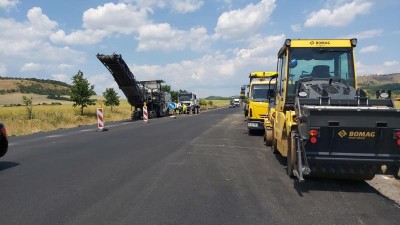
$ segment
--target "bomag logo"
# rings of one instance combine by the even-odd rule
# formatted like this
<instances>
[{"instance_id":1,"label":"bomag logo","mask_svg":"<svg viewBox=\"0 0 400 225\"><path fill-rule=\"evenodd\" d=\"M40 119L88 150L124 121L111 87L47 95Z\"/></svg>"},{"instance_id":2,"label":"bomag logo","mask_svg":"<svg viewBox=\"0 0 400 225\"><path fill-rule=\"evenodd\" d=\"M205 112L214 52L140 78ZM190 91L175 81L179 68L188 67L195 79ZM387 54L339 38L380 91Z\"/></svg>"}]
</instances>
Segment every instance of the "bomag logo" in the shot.
<instances>
[{"instance_id":1,"label":"bomag logo","mask_svg":"<svg viewBox=\"0 0 400 225\"><path fill-rule=\"evenodd\" d=\"M342 131L338 132L338 135L342 138L346 136L347 134L348 133L344 130L340 130Z\"/></svg>"},{"instance_id":2,"label":"bomag logo","mask_svg":"<svg viewBox=\"0 0 400 225\"><path fill-rule=\"evenodd\" d=\"M330 45L330 41L310 41L309 44L312 45L319 46L323 46Z\"/></svg>"},{"instance_id":3,"label":"bomag logo","mask_svg":"<svg viewBox=\"0 0 400 225\"><path fill-rule=\"evenodd\" d=\"M348 131L348 133L344 130L342 130L338 132L338 134L341 138L348 137L348 139L362 139L371 138L375 138L375 132L369 131Z\"/></svg>"},{"instance_id":4,"label":"bomag logo","mask_svg":"<svg viewBox=\"0 0 400 225\"><path fill-rule=\"evenodd\" d=\"M330 45L330 41L316 41L316 45Z\"/></svg>"}]
</instances>

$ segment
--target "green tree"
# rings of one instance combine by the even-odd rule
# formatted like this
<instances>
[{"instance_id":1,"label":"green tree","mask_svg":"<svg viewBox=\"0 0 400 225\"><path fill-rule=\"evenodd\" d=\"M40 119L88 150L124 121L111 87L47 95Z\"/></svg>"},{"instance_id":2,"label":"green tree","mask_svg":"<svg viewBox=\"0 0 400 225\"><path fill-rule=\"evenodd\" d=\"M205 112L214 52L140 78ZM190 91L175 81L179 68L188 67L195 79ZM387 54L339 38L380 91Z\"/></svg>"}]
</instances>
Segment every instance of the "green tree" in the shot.
<instances>
[{"instance_id":1,"label":"green tree","mask_svg":"<svg viewBox=\"0 0 400 225\"><path fill-rule=\"evenodd\" d=\"M119 97L116 91L112 88L106 88L106 90L107 91L103 92L103 96L105 99L104 104L107 106L111 106L111 113L113 110L113 106L119 106L120 104Z\"/></svg>"},{"instance_id":2,"label":"green tree","mask_svg":"<svg viewBox=\"0 0 400 225\"><path fill-rule=\"evenodd\" d=\"M76 106L80 106L80 111L82 116L84 107L86 107L90 105L95 105L95 101L94 99L90 99L91 96L96 94L94 91L94 85L91 85L88 81L88 80L83 77L83 73L79 70L77 74L73 76L72 80L73 80L72 86L70 88L70 100L74 102L73 106L76 107Z\"/></svg>"},{"instance_id":3,"label":"green tree","mask_svg":"<svg viewBox=\"0 0 400 225\"><path fill-rule=\"evenodd\" d=\"M202 98L202 100L201 98L199 102L200 106L207 106L207 100Z\"/></svg>"},{"instance_id":4,"label":"green tree","mask_svg":"<svg viewBox=\"0 0 400 225\"><path fill-rule=\"evenodd\" d=\"M30 118L30 121L33 117L33 107L32 103L33 99L32 97L28 98L27 96L24 96L22 97L23 103L25 106L27 110L27 116L29 120Z\"/></svg>"},{"instance_id":5,"label":"green tree","mask_svg":"<svg viewBox=\"0 0 400 225\"><path fill-rule=\"evenodd\" d=\"M161 91L170 93L171 91L171 86L169 85L162 85L161 87Z\"/></svg>"}]
</instances>

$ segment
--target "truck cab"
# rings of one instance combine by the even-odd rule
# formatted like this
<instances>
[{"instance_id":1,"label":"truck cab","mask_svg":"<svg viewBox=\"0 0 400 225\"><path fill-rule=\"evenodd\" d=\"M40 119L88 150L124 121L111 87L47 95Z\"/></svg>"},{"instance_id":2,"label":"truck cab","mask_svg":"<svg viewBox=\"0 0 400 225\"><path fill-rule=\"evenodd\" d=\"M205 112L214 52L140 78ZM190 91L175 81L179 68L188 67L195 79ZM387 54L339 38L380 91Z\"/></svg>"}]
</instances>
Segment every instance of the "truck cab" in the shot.
<instances>
[{"instance_id":1,"label":"truck cab","mask_svg":"<svg viewBox=\"0 0 400 225\"><path fill-rule=\"evenodd\" d=\"M178 100L181 105L183 106L183 104L187 106L187 111L192 113L194 114L198 114L200 110L200 107L198 99L196 95L192 93L180 93L178 96Z\"/></svg>"},{"instance_id":2,"label":"truck cab","mask_svg":"<svg viewBox=\"0 0 400 225\"><path fill-rule=\"evenodd\" d=\"M267 110L269 105L269 101L268 94L273 91L275 85L275 80L271 80L270 78L276 75L276 72L269 71L271 72L253 72L249 74L250 81L248 95L248 102L245 110L247 113L247 126L249 133L257 130L262 131L264 130L264 119L267 118Z\"/></svg>"}]
</instances>

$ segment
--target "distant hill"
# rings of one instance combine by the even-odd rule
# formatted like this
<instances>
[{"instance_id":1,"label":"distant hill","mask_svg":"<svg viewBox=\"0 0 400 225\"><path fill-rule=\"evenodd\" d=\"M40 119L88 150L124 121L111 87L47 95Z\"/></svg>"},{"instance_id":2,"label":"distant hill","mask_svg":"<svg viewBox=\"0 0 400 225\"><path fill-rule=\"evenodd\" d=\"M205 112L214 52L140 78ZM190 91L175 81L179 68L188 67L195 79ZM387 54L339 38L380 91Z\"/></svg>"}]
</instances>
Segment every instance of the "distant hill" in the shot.
<instances>
[{"instance_id":1,"label":"distant hill","mask_svg":"<svg viewBox=\"0 0 400 225\"><path fill-rule=\"evenodd\" d=\"M400 73L393 73L395 74L380 75L358 76L357 78L359 87L366 90L370 93L374 93L377 90L391 90L393 94L398 95L400 95Z\"/></svg>"},{"instance_id":2,"label":"distant hill","mask_svg":"<svg viewBox=\"0 0 400 225\"><path fill-rule=\"evenodd\" d=\"M63 82L52 80L48 80L32 78L20 78L0 77L0 95L8 94L13 93L28 93L41 95L56 96L61 96L69 94L70 85Z\"/></svg>"},{"instance_id":3,"label":"distant hill","mask_svg":"<svg viewBox=\"0 0 400 225\"><path fill-rule=\"evenodd\" d=\"M230 100L236 98L241 98L238 96L225 97L219 96L211 96L204 98L207 100Z\"/></svg>"},{"instance_id":4,"label":"distant hill","mask_svg":"<svg viewBox=\"0 0 400 225\"><path fill-rule=\"evenodd\" d=\"M65 96L69 95L70 85L63 82L52 80L48 80L32 78L20 78L0 77L0 105L9 105L18 104L21 102L22 96L27 96L34 97L35 101L45 102L45 99L51 100L64 101L69 101L69 97Z\"/></svg>"}]
</instances>

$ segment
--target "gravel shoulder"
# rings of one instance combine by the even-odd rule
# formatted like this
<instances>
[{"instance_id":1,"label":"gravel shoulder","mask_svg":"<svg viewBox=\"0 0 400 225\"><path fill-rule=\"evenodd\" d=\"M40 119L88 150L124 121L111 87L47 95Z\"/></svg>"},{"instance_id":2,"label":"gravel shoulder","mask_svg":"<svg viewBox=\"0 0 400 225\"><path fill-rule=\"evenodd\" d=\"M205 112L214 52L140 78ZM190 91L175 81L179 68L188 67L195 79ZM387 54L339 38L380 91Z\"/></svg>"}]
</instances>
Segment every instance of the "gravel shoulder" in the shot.
<instances>
[{"instance_id":1,"label":"gravel shoulder","mask_svg":"<svg viewBox=\"0 0 400 225\"><path fill-rule=\"evenodd\" d=\"M393 201L400 207L400 180L396 179L392 176L384 175L376 175L374 179L366 182L384 196Z\"/></svg>"}]
</instances>

